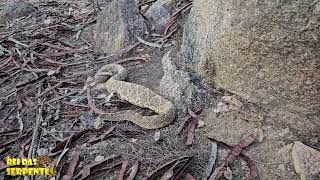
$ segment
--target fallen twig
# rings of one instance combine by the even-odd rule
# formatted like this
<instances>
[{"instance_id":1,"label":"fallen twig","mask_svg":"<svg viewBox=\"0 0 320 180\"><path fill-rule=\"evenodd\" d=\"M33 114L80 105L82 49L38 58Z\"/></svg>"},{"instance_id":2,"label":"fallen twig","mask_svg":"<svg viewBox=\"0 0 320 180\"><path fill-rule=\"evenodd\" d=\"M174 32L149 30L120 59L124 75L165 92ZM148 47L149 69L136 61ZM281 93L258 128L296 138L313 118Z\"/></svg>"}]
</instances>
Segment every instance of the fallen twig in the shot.
<instances>
[{"instance_id":1,"label":"fallen twig","mask_svg":"<svg viewBox=\"0 0 320 180\"><path fill-rule=\"evenodd\" d=\"M128 161L124 161L122 164L121 168L119 173L118 180L123 180L125 175L127 164L128 166Z\"/></svg>"},{"instance_id":2,"label":"fallen twig","mask_svg":"<svg viewBox=\"0 0 320 180\"><path fill-rule=\"evenodd\" d=\"M42 43L42 45L46 46L59 50L67 51L71 50L75 50L76 49L72 49L67 47L61 47L57 45L52 44L47 42L43 42L45 43Z\"/></svg>"},{"instance_id":3,"label":"fallen twig","mask_svg":"<svg viewBox=\"0 0 320 180\"><path fill-rule=\"evenodd\" d=\"M216 161L217 151L218 153L217 144L216 142L211 142L211 151L208 163L206 168L205 173L203 178L206 179L208 179L212 173L213 168Z\"/></svg>"},{"instance_id":4,"label":"fallen twig","mask_svg":"<svg viewBox=\"0 0 320 180\"><path fill-rule=\"evenodd\" d=\"M56 89L56 88L61 86L64 82L65 81L60 81L60 82L53 86L47 89L43 92L34 98L38 98L53 90Z\"/></svg>"},{"instance_id":5,"label":"fallen twig","mask_svg":"<svg viewBox=\"0 0 320 180\"><path fill-rule=\"evenodd\" d=\"M186 176L186 180L195 180L195 178L189 173L187 173Z\"/></svg>"},{"instance_id":6,"label":"fallen twig","mask_svg":"<svg viewBox=\"0 0 320 180\"><path fill-rule=\"evenodd\" d=\"M169 47L173 45L171 44L164 44L164 45L156 43L145 41L147 40L144 40L141 38L137 36L135 37L139 40L138 41L148 46L153 47L160 48L165 47Z\"/></svg>"},{"instance_id":7,"label":"fallen twig","mask_svg":"<svg viewBox=\"0 0 320 180\"><path fill-rule=\"evenodd\" d=\"M65 159L66 155L69 150L69 148L65 148L62 152L58 158L56 162L56 179L59 179L60 177L60 173L62 169L63 165L64 167L65 162L63 160Z\"/></svg>"},{"instance_id":8,"label":"fallen twig","mask_svg":"<svg viewBox=\"0 0 320 180\"><path fill-rule=\"evenodd\" d=\"M140 61L141 60L145 62L149 62L149 59L146 57L131 57L127 58L124 58L119 60L113 63L120 64L121 64L125 63L129 61Z\"/></svg>"},{"instance_id":9,"label":"fallen twig","mask_svg":"<svg viewBox=\"0 0 320 180\"><path fill-rule=\"evenodd\" d=\"M157 43L161 43L161 47L163 47L164 44L171 35L175 32L176 32L177 28L178 27L174 28L171 32L167 34L166 30L165 32L165 36L161 37L157 42Z\"/></svg>"},{"instance_id":10,"label":"fallen twig","mask_svg":"<svg viewBox=\"0 0 320 180\"><path fill-rule=\"evenodd\" d=\"M27 140L20 145L21 150L20 150L19 154L19 158L26 158L24 154L25 152L25 148L30 142L31 144L31 140L33 139L29 138Z\"/></svg>"},{"instance_id":11,"label":"fallen twig","mask_svg":"<svg viewBox=\"0 0 320 180\"><path fill-rule=\"evenodd\" d=\"M20 89L27 86L28 85L33 85L37 83L42 82L48 78L48 77L47 75L44 75L40 76L37 78L22 84L18 85L16 85L17 90L18 88Z\"/></svg>"},{"instance_id":12,"label":"fallen twig","mask_svg":"<svg viewBox=\"0 0 320 180\"><path fill-rule=\"evenodd\" d=\"M96 172L97 170L95 169L105 165L106 164L110 163L108 162L120 156L116 155L111 155L102 160L89 165L85 165L81 171L76 175L75 174L74 179L78 179L81 176L80 180L81 179L86 179L90 174Z\"/></svg>"},{"instance_id":13,"label":"fallen twig","mask_svg":"<svg viewBox=\"0 0 320 180\"><path fill-rule=\"evenodd\" d=\"M70 140L70 143L78 139L90 130L85 129L85 130L82 131L78 133L76 133L72 135L66 140L62 142L60 142L55 146L56 147L52 149L51 152L52 153L58 152L60 150L65 147L65 146Z\"/></svg>"},{"instance_id":14,"label":"fallen twig","mask_svg":"<svg viewBox=\"0 0 320 180\"><path fill-rule=\"evenodd\" d=\"M193 156L183 156L177 159L172 160L162 165L153 171L147 174L143 179L144 180L148 180L150 178L155 176L155 175L166 167L170 165L171 164L178 162L181 162L179 163L186 161L192 157ZM176 166L175 164L174 166Z\"/></svg>"},{"instance_id":15,"label":"fallen twig","mask_svg":"<svg viewBox=\"0 0 320 180\"><path fill-rule=\"evenodd\" d=\"M172 16L163 27L162 30L163 33L164 31L164 34L167 34L167 32L172 25L180 14L182 14L182 11L189 9L192 7L192 2L189 3L182 7L172 14Z\"/></svg>"},{"instance_id":16,"label":"fallen twig","mask_svg":"<svg viewBox=\"0 0 320 180\"><path fill-rule=\"evenodd\" d=\"M10 58L6 58L8 59L0 64L0 68L2 68L6 66L11 60L12 59L12 55L10 56L8 57ZM1 59L1 61L2 61L2 60Z\"/></svg>"},{"instance_id":17,"label":"fallen twig","mask_svg":"<svg viewBox=\"0 0 320 180\"><path fill-rule=\"evenodd\" d=\"M225 165L227 166L233 162L237 156L241 153L242 149L248 146L254 142L255 142L257 135L255 132L254 134L250 134L246 139L242 140L236 145L233 147L232 147L231 151L228 155L225 160Z\"/></svg>"},{"instance_id":18,"label":"fallen twig","mask_svg":"<svg viewBox=\"0 0 320 180\"><path fill-rule=\"evenodd\" d=\"M10 97L6 100L2 101L2 104L0 105L0 109L6 105L15 101L17 101L21 100L21 99L29 94L34 91L42 85L40 83L38 86L37 84L34 88L33 86L30 90L27 90L22 93L17 95L17 96L10 98Z\"/></svg>"},{"instance_id":19,"label":"fallen twig","mask_svg":"<svg viewBox=\"0 0 320 180\"><path fill-rule=\"evenodd\" d=\"M44 107L44 103L45 99L41 102L41 104L39 108L37 117L35 126L33 130L32 139L29 149L27 158L28 156L29 160L30 158L34 158L37 147L36 146L36 142L37 144L39 139L40 129L39 131L42 121L42 115ZM30 178L29 176L25 176L24 179L25 180L29 180ZM39 88L38 94L40 94L40 90ZM39 101L40 103L40 100Z\"/></svg>"},{"instance_id":20,"label":"fallen twig","mask_svg":"<svg viewBox=\"0 0 320 180\"><path fill-rule=\"evenodd\" d=\"M134 180L135 177L137 173L139 166L139 161L136 161L132 167L131 166L131 171L129 177L128 176L127 180Z\"/></svg>"},{"instance_id":21,"label":"fallen twig","mask_svg":"<svg viewBox=\"0 0 320 180\"><path fill-rule=\"evenodd\" d=\"M38 140L38 136L40 131L39 130L40 125L41 125L43 109L44 108L44 104L45 100L44 99L41 103L40 107L38 111L38 114L35 126L33 130L32 140L30 145L28 154L28 158L33 158L35 154L36 150L35 145Z\"/></svg>"},{"instance_id":22,"label":"fallen twig","mask_svg":"<svg viewBox=\"0 0 320 180\"><path fill-rule=\"evenodd\" d=\"M113 170L114 168L122 165L122 162L117 162L119 163L115 163L110 166L107 166L107 167L95 170L90 173L89 176L88 176L84 178L80 178L79 180L89 179L93 177L99 176L100 177L110 172L111 172L112 168Z\"/></svg>"},{"instance_id":23,"label":"fallen twig","mask_svg":"<svg viewBox=\"0 0 320 180\"><path fill-rule=\"evenodd\" d=\"M88 142L88 143L92 145L93 144L99 141L104 139L105 138L114 130L116 126L113 126L111 127L101 135L97 137L90 138Z\"/></svg>"},{"instance_id":24,"label":"fallen twig","mask_svg":"<svg viewBox=\"0 0 320 180\"><path fill-rule=\"evenodd\" d=\"M29 45L23 43L11 37L10 38L9 36L8 41L11 41L22 46L26 48L29 48Z\"/></svg>"},{"instance_id":25,"label":"fallen twig","mask_svg":"<svg viewBox=\"0 0 320 180\"><path fill-rule=\"evenodd\" d=\"M11 115L15 109L16 108L12 108L1 121L1 122L5 122Z\"/></svg>"},{"instance_id":26,"label":"fallen twig","mask_svg":"<svg viewBox=\"0 0 320 180\"><path fill-rule=\"evenodd\" d=\"M196 127L196 125L198 121L198 120L197 118L193 118L190 123L187 131L187 138L186 145L192 145L194 137L194 131Z\"/></svg>"},{"instance_id":27,"label":"fallen twig","mask_svg":"<svg viewBox=\"0 0 320 180\"><path fill-rule=\"evenodd\" d=\"M31 129L29 129L26 133L16 138L14 138L14 139L9 141L5 143L0 145L0 149L5 147L13 143L26 136L33 130Z\"/></svg>"},{"instance_id":28,"label":"fallen twig","mask_svg":"<svg viewBox=\"0 0 320 180\"><path fill-rule=\"evenodd\" d=\"M53 102L57 101L64 98L77 93L78 92L72 92L68 93L62 96L60 96L56 98L54 98L46 102L45 104L49 104Z\"/></svg>"},{"instance_id":29,"label":"fallen twig","mask_svg":"<svg viewBox=\"0 0 320 180\"><path fill-rule=\"evenodd\" d=\"M225 164L217 168L216 169L212 175L210 176L209 180L214 180L221 176L226 169L226 167L231 163L232 163L235 158L236 154L238 154L240 158L244 160L247 164L249 166L250 172L249 176L245 179L249 179L252 180L257 178L258 176L258 170L257 168L251 159L246 155L241 152L242 148L247 146L254 142L253 137L256 137L256 134L254 133L244 140L240 141L236 146L238 146L237 148L231 146L226 143L219 141L214 140L214 139L209 137L208 139L212 141L217 142L225 147L229 149L231 149L231 151L225 160ZM239 153L239 148L241 149ZM227 165L226 164L226 163L230 163ZM244 146L241 148L242 147L239 146Z\"/></svg>"},{"instance_id":30,"label":"fallen twig","mask_svg":"<svg viewBox=\"0 0 320 180\"><path fill-rule=\"evenodd\" d=\"M61 178L63 179L61 180L71 180L73 176L73 174L79 160L81 149L81 148L78 144L75 148L75 153L73 158L67 171L67 174Z\"/></svg>"},{"instance_id":31,"label":"fallen twig","mask_svg":"<svg viewBox=\"0 0 320 180\"><path fill-rule=\"evenodd\" d=\"M189 116L188 114L186 118L185 116L185 118L181 123L178 128L176 133L177 135L181 132L185 125L190 119L191 118L190 113ZM199 114L201 113L203 109L202 108L197 110L194 112L194 113L198 115Z\"/></svg>"},{"instance_id":32,"label":"fallen twig","mask_svg":"<svg viewBox=\"0 0 320 180\"><path fill-rule=\"evenodd\" d=\"M40 58L43 59L45 61L46 61L53 64L66 65L70 65L67 63L58 62L48 58Z\"/></svg>"},{"instance_id":33,"label":"fallen twig","mask_svg":"<svg viewBox=\"0 0 320 180\"><path fill-rule=\"evenodd\" d=\"M161 180L168 180L172 178L174 174L174 172L173 171L176 166L179 165L180 161L178 161L171 167L170 168L170 169L164 173L164 174L161 178Z\"/></svg>"},{"instance_id":34,"label":"fallen twig","mask_svg":"<svg viewBox=\"0 0 320 180\"><path fill-rule=\"evenodd\" d=\"M180 167L177 168L176 172L173 177L173 180L177 180L181 177L183 177L184 173L184 172L188 166L191 162L191 158L193 157L191 157L185 161L182 162Z\"/></svg>"},{"instance_id":35,"label":"fallen twig","mask_svg":"<svg viewBox=\"0 0 320 180\"><path fill-rule=\"evenodd\" d=\"M221 167L217 167L211 175L208 180L218 180L222 175L223 177L223 175L226 170L227 169L223 166L219 166Z\"/></svg>"},{"instance_id":36,"label":"fallen twig","mask_svg":"<svg viewBox=\"0 0 320 180\"><path fill-rule=\"evenodd\" d=\"M77 104L65 101L61 100L59 101L62 102L64 104L71 106L79 107L84 108L90 108L90 106L81 104Z\"/></svg>"}]
</instances>

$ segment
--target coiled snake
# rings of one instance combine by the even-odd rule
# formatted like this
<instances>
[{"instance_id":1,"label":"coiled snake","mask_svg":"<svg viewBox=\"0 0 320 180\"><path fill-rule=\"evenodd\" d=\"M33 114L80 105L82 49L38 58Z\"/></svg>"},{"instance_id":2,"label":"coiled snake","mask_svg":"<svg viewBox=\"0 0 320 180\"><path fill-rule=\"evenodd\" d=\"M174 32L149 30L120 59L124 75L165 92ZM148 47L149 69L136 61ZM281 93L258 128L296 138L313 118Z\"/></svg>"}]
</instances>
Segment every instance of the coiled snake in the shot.
<instances>
[{"instance_id":1,"label":"coiled snake","mask_svg":"<svg viewBox=\"0 0 320 180\"><path fill-rule=\"evenodd\" d=\"M120 99L125 100L133 104L143 108L147 108L152 110L158 114L151 116L144 116L132 110L127 110L114 113L107 113L99 116L100 121L121 121L126 120L130 121L143 128L148 129L155 129L163 127L171 123L175 118L175 107L173 103L144 86L123 81L127 77L127 73L126 69L122 66L118 64L108 64L99 69L95 75L94 79L97 84L102 83L104 88L110 93L116 93Z\"/></svg>"}]
</instances>

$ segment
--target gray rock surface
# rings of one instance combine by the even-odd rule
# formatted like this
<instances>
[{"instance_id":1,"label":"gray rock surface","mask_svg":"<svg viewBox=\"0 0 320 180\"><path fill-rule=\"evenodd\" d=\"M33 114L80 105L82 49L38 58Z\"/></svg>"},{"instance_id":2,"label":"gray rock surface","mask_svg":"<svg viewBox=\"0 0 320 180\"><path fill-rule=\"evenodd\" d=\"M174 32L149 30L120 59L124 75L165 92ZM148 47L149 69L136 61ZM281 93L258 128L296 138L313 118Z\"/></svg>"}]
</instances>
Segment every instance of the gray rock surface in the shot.
<instances>
[{"instance_id":1,"label":"gray rock surface","mask_svg":"<svg viewBox=\"0 0 320 180\"><path fill-rule=\"evenodd\" d=\"M212 98L200 84L197 84L198 80L193 78L190 74L181 70L177 69L177 68L174 62L175 59L173 55L173 52L169 51L164 55L162 59L162 63L164 74L160 82L160 93L165 97L171 100L176 105L178 113L178 117L184 117L187 111L187 107L189 107L193 110L210 106L213 102Z\"/></svg>"},{"instance_id":2,"label":"gray rock surface","mask_svg":"<svg viewBox=\"0 0 320 180\"><path fill-rule=\"evenodd\" d=\"M280 1L236 0L194 0L193 6L185 27L182 48L183 59L186 67L201 77L205 86L223 88L247 99L252 102L257 103L265 107L278 109L282 108L288 111L304 114L315 114L320 113L320 69L319 65L320 57L319 29L320 23L320 1L314 0Z\"/></svg>"},{"instance_id":3,"label":"gray rock surface","mask_svg":"<svg viewBox=\"0 0 320 180\"><path fill-rule=\"evenodd\" d=\"M285 126L290 127L290 128L295 130L296 132L297 133L307 138L310 137L314 137L319 138L320 136L320 123L319 118L317 115L311 116L305 116L301 114L297 113L294 113L282 110L273 110L268 113L268 123L272 124L274 126Z\"/></svg>"},{"instance_id":4,"label":"gray rock surface","mask_svg":"<svg viewBox=\"0 0 320 180\"><path fill-rule=\"evenodd\" d=\"M102 52L109 53L116 53L121 49L127 46L132 44L137 41L136 36L143 37L143 19L139 13L138 8L135 2L131 0L113 0L109 5L100 12L97 18L97 23L96 28L94 33L95 35L95 46L97 50Z\"/></svg>"},{"instance_id":5,"label":"gray rock surface","mask_svg":"<svg viewBox=\"0 0 320 180\"><path fill-rule=\"evenodd\" d=\"M243 117L237 112L233 112L215 113L214 109L207 109L203 114L204 119L203 120L205 124L205 131L207 132L207 136L212 138L218 141L227 143L228 144L233 146L243 139L247 138L250 134L254 133L255 131L259 126L260 122L257 122L249 121Z\"/></svg>"},{"instance_id":6,"label":"gray rock surface","mask_svg":"<svg viewBox=\"0 0 320 180\"><path fill-rule=\"evenodd\" d=\"M254 148L246 148L248 149L243 151L252 159L256 161L255 164L258 168L259 180L272 180L276 179L287 180L299 180L300 178L298 174L294 171L292 158L291 156L291 152L293 144L288 144L284 141L274 139L270 139L255 145Z\"/></svg>"},{"instance_id":7,"label":"gray rock surface","mask_svg":"<svg viewBox=\"0 0 320 180\"><path fill-rule=\"evenodd\" d=\"M156 29L159 30L164 26L166 22L170 19L171 15L171 14L168 8L166 8L171 2L171 0L170 1L166 0L157 0L146 12L144 15L154 24Z\"/></svg>"},{"instance_id":8,"label":"gray rock surface","mask_svg":"<svg viewBox=\"0 0 320 180\"><path fill-rule=\"evenodd\" d=\"M24 16L28 16L28 15L36 10L36 8L31 4L26 1L19 0L15 0L13 1L0 1L0 23L4 23L5 21L10 20L16 19Z\"/></svg>"},{"instance_id":9,"label":"gray rock surface","mask_svg":"<svg viewBox=\"0 0 320 180\"><path fill-rule=\"evenodd\" d=\"M298 174L300 174L301 179L303 180L307 180L320 179L320 152L312 148L307 146L300 142L295 142L292 151L292 156L294 164L295 169Z\"/></svg>"},{"instance_id":10,"label":"gray rock surface","mask_svg":"<svg viewBox=\"0 0 320 180\"><path fill-rule=\"evenodd\" d=\"M259 136L253 144L243 149L243 153L249 156L258 169L258 175L260 180L279 179L289 179L296 180L300 179L299 175L295 173L291 153L293 145L287 143L297 138L289 128L284 128L266 125L263 120L257 122L255 116L244 116L242 112L232 111L224 112L220 113L216 113L214 109L208 109L203 112L201 116L205 124L205 129L207 136L216 140L227 143L230 145L236 145L242 140L246 139L250 134L257 132ZM233 169L244 171L246 165L241 168L235 164L238 160L235 161ZM223 162L226 157L226 155L218 154L218 158ZM244 176L235 178L236 179L242 179Z\"/></svg>"}]
</instances>

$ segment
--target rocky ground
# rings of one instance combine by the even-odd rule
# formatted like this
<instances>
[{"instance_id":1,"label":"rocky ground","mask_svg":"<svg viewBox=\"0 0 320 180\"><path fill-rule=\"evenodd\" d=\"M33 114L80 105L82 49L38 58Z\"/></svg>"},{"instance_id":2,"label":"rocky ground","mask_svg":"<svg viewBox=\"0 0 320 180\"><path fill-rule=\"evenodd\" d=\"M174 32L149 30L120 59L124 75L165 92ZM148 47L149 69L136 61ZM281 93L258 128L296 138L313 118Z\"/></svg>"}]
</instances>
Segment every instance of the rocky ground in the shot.
<instances>
[{"instance_id":1,"label":"rocky ground","mask_svg":"<svg viewBox=\"0 0 320 180\"><path fill-rule=\"evenodd\" d=\"M180 52L186 22L193 2L185 0L131 1L127 0L115 1L96 1L84 0L70 1L62 0L52 1L31 0L26 3L22 1L0 1L0 88L0 160L7 156L20 157L48 156L53 160L58 160L56 178L73 179L161 179L236 179L248 178L253 179L318 179L320 170L319 135L316 130L307 134L296 129L304 125L298 124L291 127L281 123L278 117L285 116L289 119L303 119L295 114L283 114L263 108L223 89L213 89L209 90L202 86L197 76L185 69ZM98 108L108 112L113 112L129 108L148 114L147 110L136 107L106 92L88 88L88 82L99 68L107 63L120 63L130 71L127 81L145 86L174 102L177 108L177 117L174 123L158 130L145 130L129 122L109 122L101 129L94 129L94 122L98 115L93 109ZM0 171L2 179L17 178L4 176L6 165L1 161ZM94 100L96 107L88 102L90 98Z\"/></svg>"}]
</instances>

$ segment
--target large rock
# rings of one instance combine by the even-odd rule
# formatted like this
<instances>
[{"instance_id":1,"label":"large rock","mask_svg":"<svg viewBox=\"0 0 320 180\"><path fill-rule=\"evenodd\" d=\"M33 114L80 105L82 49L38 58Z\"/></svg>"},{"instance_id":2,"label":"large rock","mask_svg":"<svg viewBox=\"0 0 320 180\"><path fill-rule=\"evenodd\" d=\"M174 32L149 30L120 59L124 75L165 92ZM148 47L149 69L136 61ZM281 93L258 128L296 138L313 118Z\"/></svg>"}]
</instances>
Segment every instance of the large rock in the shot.
<instances>
[{"instance_id":1,"label":"large rock","mask_svg":"<svg viewBox=\"0 0 320 180\"><path fill-rule=\"evenodd\" d=\"M217 141L223 142L233 146L238 144L242 140L246 139L251 134L258 132L258 137L253 144L243 149L243 153L249 156L258 169L259 179L263 180L278 179L283 179L298 180L299 176L294 171L291 153L293 145L285 143L290 141L296 138L288 128L284 128L268 126L262 126L266 123L262 120L257 122L253 113L252 116L245 116L244 112L230 111L216 113L216 109L206 109L201 116L201 117L205 124L205 129L207 136ZM240 167L236 164L237 160L233 164L233 169L243 171L244 167ZM221 153L219 149L218 159L225 160L226 156ZM235 177L235 179L243 179L243 177Z\"/></svg>"},{"instance_id":2,"label":"large rock","mask_svg":"<svg viewBox=\"0 0 320 180\"><path fill-rule=\"evenodd\" d=\"M320 178L320 152L317 150L307 146L297 140L299 135L295 133L292 129L282 125L274 126L268 123L268 117L261 119L261 121L256 121L257 119L255 115L259 115L261 112L245 115L247 114L244 110L236 111L229 110L217 113L216 109L206 109L200 117L205 124L205 129L207 136L217 141L226 143L233 146L238 144L242 140L246 139L251 134L255 132L258 133L256 140L253 144L243 149L243 153L249 156L257 167L259 176L261 180L278 179L287 179L296 180L300 179L305 180L315 180ZM224 160L225 157L219 151L218 158ZM234 169L242 169L234 164ZM287 142L295 142L289 144Z\"/></svg>"},{"instance_id":3,"label":"large rock","mask_svg":"<svg viewBox=\"0 0 320 180\"><path fill-rule=\"evenodd\" d=\"M213 100L212 96L198 83L196 83L200 81L198 79L194 79L191 74L182 70L178 69L175 63L175 57L173 52L169 51L164 55L162 59L162 63L164 74L160 82L160 91L163 96L171 100L175 104L177 111L178 118L185 117L188 107L194 110L201 108L209 107L212 104Z\"/></svg>"},{"instance_id":4,"label":"large rock","mask_svg":"<svg viewBox=\"0 0 320 180\"><path fill-rule=\"evenodd\" d=\"M320 85L320 69L319 65L320 57L319 29L320 5L320 0L275 1L241 0L194 0L192 9L185 27L182 50L183 58L187 68L197 73L208 87L220 87L237 94L251 101L269 108L282 108L289 111L305 114L316 114L320 112L320 95L319 91Z\"/></svg>"},{"instance_id":5,"label":"large rock","mask_svg":"<svg viewBox=\"0 0 320 180\"><path fill-rule=\"evenodd\" d=\"M312 148L307 146L300 142L295 142L292 151L292 156L296 172L299 173L302 180L307 180L320 179L320 152Z\"/></svg>"},{"instance_id":6,"label":"large rock","mask_svg":"<svg viewBox=\"0 0 320 180\"><path fill-rule=\"evenodd\" d=\"M100 12L97 19L97 23L95 33L95 46L97 50L102 52L109 53L115 53L127 46L132 44L137 40L136 36L143 37L143 19L139 13L138 8L136 4L133 0L113 0L107 7Z\"/></svg>"},{"instance_id":7,"label":"large rock","mask_svg":"<svg viewBox=\"0 0 320 180\"><path fill-rule=\"evenodd\" d=\"M144 15L146 17L152 22L157 30L161 30L171 17L171 13L169 9L170 8L165 8L171 4L171 0L157 0L146 12Z\"/></svg>"},{"instance_id":8,"label":"large rock","mask_svg":"<svg viewBox=\"0 0 320 180\"><path fill-rule=\"evenodd\" d=\"M257 167L260 180L276 180L274 179L283 180L299 180L300 178L294 170L293 165L292 158L290 153L292 149L293 144L288 144L284 141L274 139L270 139L258 144L256 144L254 148L246 148L249 150L244 150L247 155L251 158L260 162L254 162Z\"/></svg>"},{"instance_id":9,"label":"large rock","mask_svg":"<svg viewBox=\"0 0 320 180\"><path fill-rule=\"evenodd\" d=\"M216 113L215 110L211 109L207 109L203 114L204 117L203 120L206 126L205 129L206 133L207 131L207 136L216 140L217 141L224 142L228 144L233 146L243 139L247 138L249 135L255 132L261 122L254 122L250 119L249 121L246 117L246 119L237 112L232 112Z\"/></svg>"},{"instance_id":10,"label":"large rock","mask_svg":"<svg viewBox=\"0 0 320 180\"><path fill-rule=\"evenodd\" d=\"M32 5L26 1L19 0L16 0L12 1L0 1L0 23L3 23L8 20L13 20L24 16L28 16L28 15L36 10L36 8Z\"/></svg>"}]
</instances>

